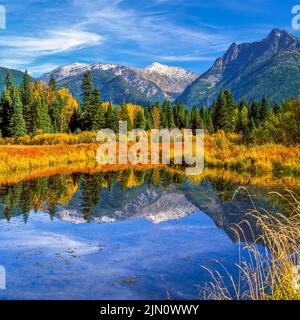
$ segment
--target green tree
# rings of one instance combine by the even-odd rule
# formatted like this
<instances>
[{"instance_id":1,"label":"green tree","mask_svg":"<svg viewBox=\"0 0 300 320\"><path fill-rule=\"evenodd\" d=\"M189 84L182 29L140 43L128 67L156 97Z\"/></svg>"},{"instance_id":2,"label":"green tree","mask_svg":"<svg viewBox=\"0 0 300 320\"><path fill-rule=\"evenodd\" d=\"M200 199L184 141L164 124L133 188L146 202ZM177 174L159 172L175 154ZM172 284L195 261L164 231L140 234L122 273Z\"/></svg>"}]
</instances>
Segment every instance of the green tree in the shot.
<instances>
[{"instance_id":1,"label":"green tree","mask_svg":"<svg viewBox=\"0 0 300 320\"><path fill-rule=\"evenodd\" d=\"M248 108L246 104L242 104L242 107L239 114L239 122L238 126L239 130L243 132L244 134L247 130L248 126Z\"/></svg>"},{"instance_id":2,"label":"green tree","mask_svg":"<svg viewBox=\"0 0 300 320\"><path fill-rule=\"evenodd\" d=\"M25 71L22 82L21 89L21 96L23 107L23 114L26 125L26 129L28 133L33 133L34 121L34 110L33 106L34 98L33 90L32 86L31 79L27 71Z\"/></svg>"},{"instance_id":3,"label":"green tree","mask_svg":"<svg viewBox=\"0 0 300 320\"><path fill-rule=\"evenodd\" d=\"M169 104L168 104L166 112L167 118L168 123L167 128L171 129L175 128L175 125L174 114L172 106Z\"/></svg>"},{"instance_id":4,"label":"green tree","mask_svg":"<svg viewBox=\"0 0 300 320\"><path fill-rule=\"evenodd\" d=\"M238 120L238 116L239 112L238 107L235 102L232 95L231 91L227 90L223 93L225 93L226 99L227 119L226 131L229 132L234 132L237 130Z\"/></svg>"},{"instance_id":5,"label":"green tree","mask_svg":"<svg viewBox=\"0 0 300 320\"><path fill-rule=\"evenodd\" d=\"M114 132L118 132L118 113L115 107L110 103L106 112L105 116L105 120L106 128L108 128L114 131Z\"/></svg>"},{"instance_id":6,"label":"green tree","mask_svg":"<svg viewBox=\"0 0 300 320\"><path fill-rule=\"evenodd\" d=\"M253 101L251 106L250 115L250 116L253 120L256 126L258 126L261 120L260 117L260 105L255 101Z\"/></svg>"},{"instance_id":7,"label":"green tree","mask_svg":"<svg viewBox=\"0 0 300 320\"><path fill-rule=\"evenodd\" d=\"M26 134L26 126L25 121L23 115L23 107L20 95L18 90L16 89L15 88L12 100L12 108L10 117L9 122L9 135L13 137L20 137Z\"/></svg>"},{"instance_id":8,"label":"green tree","mask_svg":"<svg viewBox=\"0 0 300 320\"><path fill-rule=\"evenodd\" d=\"M192 108L191 115L191 128L194 130L203 128L203 124L202 121L200 111L197 106L195 106Z\"/></svg>"},{"instance_id":9,"label":"green tree","mask_svg":"<svg viewBox=\"0 0 300 320\"><path fill-rule=\"evenodd\" d=\"M95 90L92 79L92 75L91 71L88 71L88 72L84 74L81 87L82 89L82 95L81 116L82 114L81 122L82 128L85 130L90 130L91 124L90 126L90 121L91 119L89 117L91 113L91 109L93 104L95 101Z\"/></svg>"},{"instance_id":10,"label":"green tree","mask_svg":"<svg viewBox=\"0 0 300 320\"><path fill-rule=\"evenodd\" d=\"M40 130L44 133L50 133L52 132L51 121L50 117L48 113L48 107L43 96L38 98L37 98L35 102L35 131Z\"/></svg>"},{"instance_id":11,"label":"green tree","mask_svg":"<svg viewBox=\"0 0 300 320\"><path fill-rule=\"evenodd\" d=\"M13 99L12 98L11 92L5 86L1 99L0 107L1 119L1 132L4 137L6 137L10 135L10 119L12 112Z\"/></svg>"},{"instance_id":12,"label":"green tree","mask_svg":"<svg viewBox=\"0 0 300 320\"><path fill-rule=\"evenodd\" d=\"M184 128L185 124L185 118L186 114L185 113L185 109L182 103L178 101L177 100L174 110L174 118L176 127L180 129Z\"/></svg>"},{"instance_id":13,"label":"green tree","mask_svg":"<svg viewBox=\"0 0 300 320\"><path fill-rule=\"evenodd\" d=\"M260 120L262 123L266 121L268 116L268 109L269 109L268 105L268 101L266 97L265 96L262 100L260 114Z\"/></svg>"},{"instance_id":14,"label":"green tree","mask_svg":"<svg viewBox=\"0 0 300 320\"><path fill-rule=\"evenodd\" d=\"M144 115L144 113L140 110L139 110L136 116L135 121L135 128L141 129L145 129L147 124L147 121Z\"/></svg>"},{"instance_id":15,"label":"green tree","mask_svg":"<svg viewBox=\"0 0 300 320\"><path fill-rule=\"evenodd\" d=\"M223 130L225 131L227 127L227 100L225 92L222 90L219 95L217 100L214 105L213 110L213 125L216 131L219 130Z\"/></svg>"},{"instance_id":16,"label":"green tree","mask_svg":"<svg viewBox=\"0 0 300 320\"><path fill-rule=\"evenodd\" d=\"M205 130L209 133L213 133L214 131L212 117L212 112L213 112L212 108L209 110L204 106L201 111L203 122L203 126Z\"/></svg>"}]
</instances>

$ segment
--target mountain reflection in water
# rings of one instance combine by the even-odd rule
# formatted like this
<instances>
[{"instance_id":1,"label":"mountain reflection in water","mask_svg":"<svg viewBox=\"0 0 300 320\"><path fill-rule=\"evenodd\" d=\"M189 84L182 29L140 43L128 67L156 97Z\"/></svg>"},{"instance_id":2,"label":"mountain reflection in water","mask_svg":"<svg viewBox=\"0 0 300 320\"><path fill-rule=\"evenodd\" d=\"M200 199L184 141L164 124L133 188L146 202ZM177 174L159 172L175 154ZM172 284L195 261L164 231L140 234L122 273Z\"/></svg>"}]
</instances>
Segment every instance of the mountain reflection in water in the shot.
<instances>
[{"instance_id":1,"label":"mountain reflection in water","mask_svg":"<svg viewBox=\"0 0 300 320\"><path fill-rule=\"evenodd\" d=\"M253 196L251 200L247 192L241 191L235 194L240 184L231 181L226 177L218 176L218 172L204 176L198 181L193 177L188 177L173 170L165 169L152 169L150 170L125 170L118 172L99 173L94 175L84 174L60 175L48 177L43 177L28 181L24 181L14 185L4 185L0 187L0 218L9 220L13 217L22 215L25 223L33 212L41 211L47 212L51 218L75 224L96 222L105 223L143 218L155 224L166 221L180 219L199 211L206 213L215 223L218 227L226 232L232 241L236 241L236 235L232 231L233 226L247 219L255 231L254 221L246 213L253 208L252 199L257 206L273 212L278 209L283 210L285 205L270 195L269 191L279 189L266 183L252 185L250 178L247 184L248 192ZM244 230L247 240L251 240L249 230Z\"/></svg>"}]
</instances>

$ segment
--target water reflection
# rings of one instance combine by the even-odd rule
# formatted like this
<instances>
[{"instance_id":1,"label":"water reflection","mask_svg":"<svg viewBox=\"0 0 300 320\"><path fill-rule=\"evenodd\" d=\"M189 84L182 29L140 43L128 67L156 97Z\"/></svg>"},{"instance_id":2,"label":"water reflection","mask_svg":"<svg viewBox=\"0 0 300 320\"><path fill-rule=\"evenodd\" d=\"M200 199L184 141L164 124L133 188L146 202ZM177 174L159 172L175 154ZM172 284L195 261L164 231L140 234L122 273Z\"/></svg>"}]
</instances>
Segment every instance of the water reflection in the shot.
<instances>
[{"instance_id":1,"label":"water reflection","mask_svg":"<svg viewBox=\"0 0 300 320\"><path fill-rule=\"evenodd\" d=\"M246 185L256 205L272 212L287 209L285 203L269 194L269 190L275 190L279 188L267 182L259 184L250 181L258 182L256 177L244 179L243 183L239 183L233 174L229 177L217 171L208 171L200 177L188 177L174 169L152 169L150 170L125 170L117 172L105 172L94 174L82 174L60 175L49 177L43 177L6 186L0 186L0 218L9 221L12 217L22 215L25 223L27 222L30 214L40 211L47 212L51 219L55 218L72 223L124 221L142 217L156 224L165 221L182 218L200 210L209 215L218 227L226 231L232 241L236 241L236 236L231 230L234 225L245 219L245 213L254 207L248 193L242 191L233 197L239 185ZM251 235L246 229L246 235ZM255 224L251 220L250 225Z\"/></svg>"}]
</instances>

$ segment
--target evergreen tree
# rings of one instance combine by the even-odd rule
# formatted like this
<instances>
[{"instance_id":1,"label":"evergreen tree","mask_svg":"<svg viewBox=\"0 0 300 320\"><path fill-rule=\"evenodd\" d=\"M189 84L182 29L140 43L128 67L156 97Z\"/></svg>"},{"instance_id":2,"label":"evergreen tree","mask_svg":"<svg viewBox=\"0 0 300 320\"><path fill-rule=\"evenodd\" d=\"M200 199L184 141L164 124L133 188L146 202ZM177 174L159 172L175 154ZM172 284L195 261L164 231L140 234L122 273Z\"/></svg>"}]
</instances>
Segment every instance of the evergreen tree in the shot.
<instances>
[{"instance_id":1,"label":"evergreen tree","mask_svg":"<svg viewBox=\"0 0 300 320\"><path fill-rule=\"evenodd\" d=\"M214 131L212 118L211 114L212 112L212 108L209 110L204 106L201 111L203 124L203 128L209 133L213 133Z\"/></svg>"},{"instance_id":2,"label":"evergreen tree","mask_svg":"<svg viewBox=\"0 0 300 320\"><path fill-rule=\"evenodd\" d=\"M23 115L23 107L20 95L17 89L15 89L14 92L12 100L12 108L9 121L9 135L13 137L20 137L26 134L26 126L25 121Z\"/></svg>"},{"instance_id":3,"label":"evergreen tree","mask_svg":"<svg viewBox=\"0 0 300 320\"><path fill-rule=\"evenodd\" d=\"M213 125L216 131L219 130L226 130L227 126L227 101L225 92L222 90L219 95L217 100L214 105L213 110Z\"/></svg>"},{"instance_id":4,"label":"evergreen tree","mask_svg":"<svg viewBox=\"0 0 300 320\"><path fill-rule=\"evenodd\" d=\"M260 113L260 120L263 124L267 119L268 115L268 101L266 97L265 96L262 100L261 108Z\"/></svg>"},{"instance_id":5,"label":"evergreen tree","mask_svg":"<svg viewBox=\"0 0 300 320\"><path fill-rule=\"evenodd\" d=\"M55 100L52 105L49 106L49 114L52 127L53 133L57 133L62 132L62 117L61 117L63 105L63 101L62 101L60 96L58 96Z\"/></svg>"},{"instance_id":6,"label":"evergreen tree","mask_svg":"<svg viewBox=\"0 0 300 320\"><path fill-rule=\"evenodd\" d=\"M33 133L34 121L34 111L33 106L34 98L32 85L30 77L27 71L25 71L22 82L21 89L21 96L23 107L23 114L26 125L26 129L28 133Z\"/></svg>"},{"instance_id":7,"label":"evergreen tree","mask_svg":"<svg viewBox=\"0 0 300 320\"><path fill-rule=\"evenodd\" d=\"M5 87L9 92L12 95L14 91L14 84L12 74L9 72L7 72L5 82Z\"/></svg>"},{"instance_id":8,"label":"evergreen tree","mask_svg":"<svg viewBox=\"0 0 300 320\"><path fill-rule=\"evenodd\" d=\"M187 129L190 129L191 127L191 114L189 110L187 109L185 109L184 116L184 125L183 127Z\"/></svg>"},{"instance_id":9,"label":"evergreen tree","mask_svg":"<svg viewBox=\"0 0 300 320\"><path fill-rule=\"evenodd\" d=\"M169 123L168 119L167 114L168 107L170 103L166 100L165 100L162 106L161 115L161 127L164 128L168 128Z\"/></svg>"},{"instance_id":10,"label":"evergreen tree","mask_svg":"<svg viewBox=\"0 0 300 320\"><path fill-rule=\"evenodd\" d=\"M197 106L195 106L192 108L191 117L191 127L193 130L200 129L201 129L203 125L200 112Z\"/></svg>"},{"instance_id":11,"label":"evergreen tree","mask_svg":"<svg viewBox=\"0 0 300 320\"><path fill-rule=\"evenodd\" d=\"M228 90L224 92L224 93L226 97L226 102L227 116L227 120L226 131L229 132L235 132L237 128L238 122L238 113L239 115L238 107L234 101L231 91Z\"/></svg>"},{"instance_id":12,"label":"evergreen tree","mask_svg":"<svg viewBox=\"0 0 300 320\"><path fill-rule=\"evenodd\" d=\"M186 114L185 113L185 109L182 103L178 101L177 100L174 110L174 118L176 127L180 129L184 128L185 124L185 118Z\"/></svg>"},{"instance_id":13,"label":"evergreen tree","mask_svg":"<svg viewBox=\"0 0 300 320\"><path fill-rule=\"evenodd\" d=\"M143 112L140 110L139 110L135 119L135 128L142 129L144 130L146 128L147 122Z\"/></svg>"},{"instance_id":14,"label":"evergreen tree","mask_svg":"<svg viewBox=\"0 0 300 320\"><path fill-rule=\"evenodd\" d=\"M104 128L105 128L105 112L101 104L96 108L95 113L92 120L92 126L91 130L94 131L98 131Z\"/></svg>"},{"instance_id":15,"label":"evergreen tree","mask_svg":"<svg viewBox=\"0 0 300 320\"><path fill-rule=\"evenodd\" d=\"M253 101L251 106L250 115L250 116L253 120L256 126L258 126L260 122L260 105L255 101Z\"/></svg>"},{"instance_id":16,"label":"evergreen tree","mask_svg":"<svg viewBox=\"0 0 300 320\"><path fill-rule=\"evenodd\" d=\"M51 125L51 121L50 117L48 113L48 106L46 105L44 97L43 96L38 98L37 98L35 102L35 131L39 130L43 132L44 133L51 133L52 131Z\"/></svg>"},{"instance_id":17,"label":"evergreen tree","mask_svg":"<svg viewBox=\"0 0 300 320\"><path fill-rule=\"evenodd\" d=\"M88 72L84 74L82 82L82 103L81 108L82 114L81 125L84 131L85 130L90 130L91 127L90 122L91 119L89 117L91 113L91 109L93 104L95 101L95 89L92 80L92 75L91 71L88 71Z\"/></svg>"},{"instance_id":18,"label":"evergreen tree","mask_svg":"<svg viewBox=\"0 0 300 320\"><path fill-rule=\"evenodd\" d=\"M167 128L171 129L175 128L175 125L174 114L172 106L169 104L168 104L166 112L167 118L168 123Z\"/></svg>"},{"instance_id":19,"label":"evergreen tree","mask_svg":"<svg viewBox=\"0 0 300 320\"><path fill-rule=\"evenodd\" d=\"M4 137L6 137L10 135L10 119L12 112L13 98L10 91L6 88L4 88L3 94L2 94L0 107L1 119L1 132Z\"/></svg>"},{"instance_id":20,"label":"evergreen tree","mask_svg":"<svg viewBox=\"0 0 300 320\"><path fill-rule=\"evenodd\" d=\"M118 132L118 114L116 108L110 103L106 112L105 116L105 120L106 128L108 128L116 132Z\"/></svg>"}]
</instances>

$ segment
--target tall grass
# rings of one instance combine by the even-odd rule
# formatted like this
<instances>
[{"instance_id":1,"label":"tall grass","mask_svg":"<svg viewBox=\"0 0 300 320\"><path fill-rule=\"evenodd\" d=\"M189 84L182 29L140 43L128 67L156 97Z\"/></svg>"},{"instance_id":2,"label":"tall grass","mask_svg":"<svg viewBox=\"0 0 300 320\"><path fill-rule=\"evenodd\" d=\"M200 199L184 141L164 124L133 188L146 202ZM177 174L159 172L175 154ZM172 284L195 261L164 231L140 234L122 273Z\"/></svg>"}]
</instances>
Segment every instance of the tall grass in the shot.
<instances>
[{"instance_id":1,"label":"tall grass","mask_svg":"<svg viewBox=\"0 0 300 320\"><path fill-rule=\"evenodd\" d=\"M237 280L224 268L225 272L225 276L221 272L208 270L212 279L209 285L204 291L206 299L225 300L240 299L251 300L300 300L300 278L298 274L298 269L300 250L300 201L293 192L288 190L286 197L276 192L275 195L284 199L289 204L290 212L287 214L278 213L274 215L264 211L259 210L255 208L249 215L256 220L256 227L259 231L260 236L253 238L253 242L249 243L241 244L241 256L246 257L241 259L237 267L239 275ZM233 229L241 243L245 238L244 233L245 228L251 228L246 220Z\"/></svg>"},{"instance_id":2,"label":"tall grass","mask_svg":"<svg viewBox=\"0 0 300 320\"><path fill-rule=\"evenodd\" d=\"M30 169L38 167L53 166L53 164L70 163L95 160L96 144L96 133L92 132L83 132L79 134L41 134L33 137L27 136L15 139L11 138L0 139L0 172ZM275 172L282 172L285 174L300 174L300 145L290 146L289 147L277 144L253 145L251 146L243 145L240 136L236 134L226 134L221 131L215 134L205 136L205 166L213 168L222 168L254 173ZM171 158L177 156L173 148L171 148Z\"/></svg>"}]
</instances>

